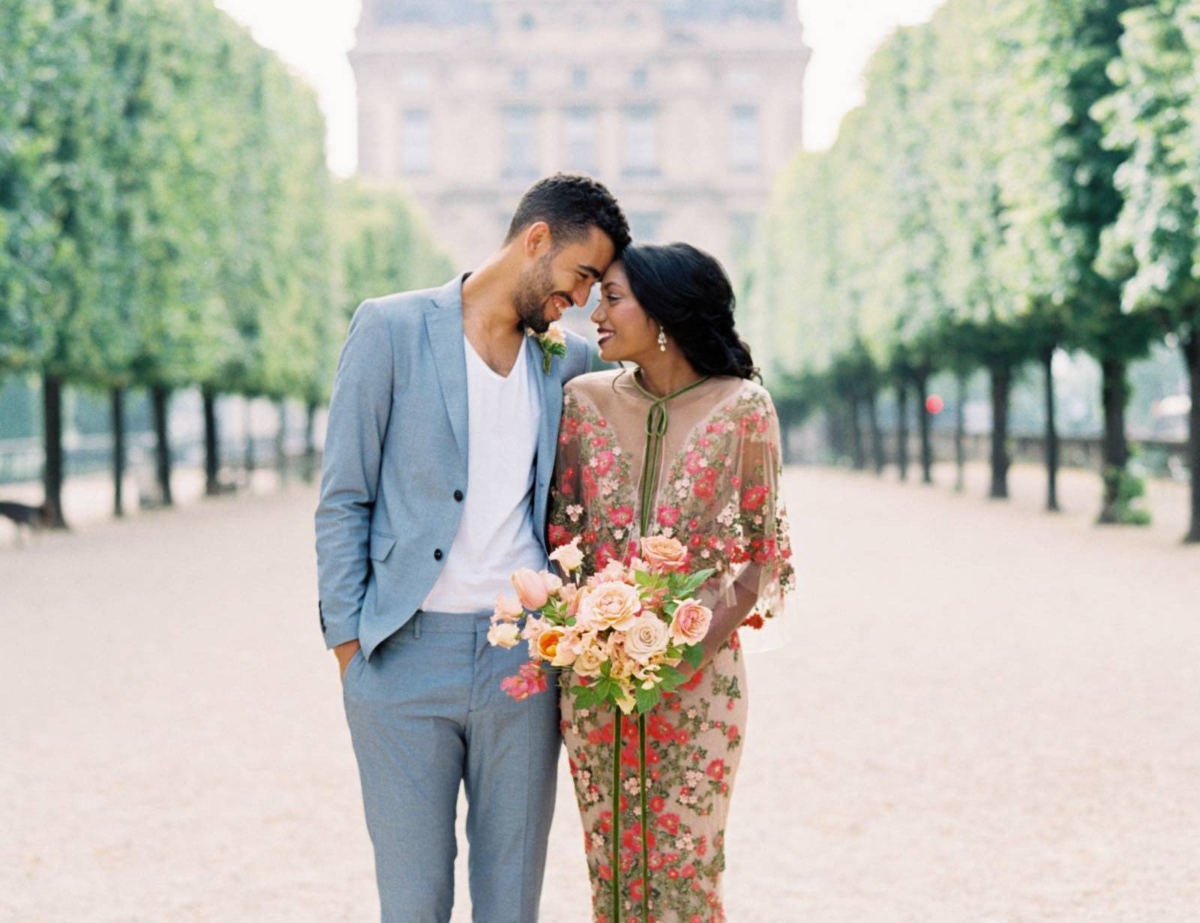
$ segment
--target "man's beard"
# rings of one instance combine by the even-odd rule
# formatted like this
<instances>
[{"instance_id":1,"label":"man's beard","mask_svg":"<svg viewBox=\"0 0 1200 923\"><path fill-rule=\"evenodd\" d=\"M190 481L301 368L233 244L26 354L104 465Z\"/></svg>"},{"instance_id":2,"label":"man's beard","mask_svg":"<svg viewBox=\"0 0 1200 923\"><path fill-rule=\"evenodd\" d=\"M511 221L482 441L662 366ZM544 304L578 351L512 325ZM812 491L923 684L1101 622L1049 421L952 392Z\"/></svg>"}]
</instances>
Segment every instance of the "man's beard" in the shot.
<instances>
[{"instance_id":1,"label":"man's beard","mask_svg":"<svg viewBox=\"0 0 1200 923\"><path fill-rule=\"evenodd\" d=\"M546 333L551 323L546 317L546 304L554 294L550 254L541 257L536 265L522 274L515 297L515 306L523 326L537 334Z\"/></svg>"}]
</instances>

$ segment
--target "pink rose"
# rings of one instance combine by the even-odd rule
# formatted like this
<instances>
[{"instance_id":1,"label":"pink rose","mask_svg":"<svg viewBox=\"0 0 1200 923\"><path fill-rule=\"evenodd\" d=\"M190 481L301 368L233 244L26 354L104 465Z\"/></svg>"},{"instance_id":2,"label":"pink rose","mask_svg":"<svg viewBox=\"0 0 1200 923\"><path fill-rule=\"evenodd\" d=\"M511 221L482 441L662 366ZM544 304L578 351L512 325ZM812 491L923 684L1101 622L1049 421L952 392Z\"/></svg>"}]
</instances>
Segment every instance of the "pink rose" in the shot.
<instances>
[{"instance_id":1,"label":"pink rose","mask_svg":"<svg viewBox=\"0 0 1200 923\"><path fill-rule=\"evenodd\" d=\"M659 571L682 571L686 569L688 562L688 555L687 550L677 539L660 536L650 536L641 539L641 556L652 569Z\"/></svg>"},{"instance_id":2,"label":"pink rose","mask_svg":"<svg viewBox=\"0 0 1200 923\"><path fill-rule=\"evenodd\" d=\"M676 609L670 627L670 633L673 640L680 645L691 645L699 642L706 636L711 622L712 614L710 609L694 599L688 599L681 602Z\"/></svg>"},{"instance_id":3,"label":"pink rose","mask_svg":"<svg viewBox=\"0 0 1200 923\"><path fill-rule=\"evenodd\" d=\"M601 630L608 628L623 631L632 625L641 609L642 605L636 589L623 582L604 582L585 590L580 597L578 623L584 630Z\"/></svg>"},{"instance_id":4,"label":"pink rose","mask_svg":"<svg viewBox=\"0 0 1200 923\"><path fill-rule=\"evenodd\" d=\"M545 582L540 574L528 568L521 568L512 575L511 579L519 601L524 608L530 610L539 610L548 602L550 592Z\"/></svg>"}]
</instances>

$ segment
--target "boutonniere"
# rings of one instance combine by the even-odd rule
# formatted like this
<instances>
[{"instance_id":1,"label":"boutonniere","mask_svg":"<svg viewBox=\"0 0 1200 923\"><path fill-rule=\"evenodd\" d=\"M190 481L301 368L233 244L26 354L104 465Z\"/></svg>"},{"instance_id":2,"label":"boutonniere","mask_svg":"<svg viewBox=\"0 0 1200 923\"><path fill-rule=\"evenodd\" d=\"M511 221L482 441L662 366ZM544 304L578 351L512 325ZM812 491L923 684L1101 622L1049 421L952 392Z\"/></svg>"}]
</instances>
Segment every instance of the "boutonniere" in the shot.
<instances>
[{"instance_id":1,"label":"boutonniere","mask_svg":"<svg viewBox=\"0 0 1200 923\"><path fill-rule=\"evenodd\" d=\"M565 331L557 324L551 324L544 333L538 334L531 329L527 330L527 335L535 338L541 350L543 357L543 373L549 374L551 366L552 356L566 357L567 352Z\"/></svg>"}]
</instances>

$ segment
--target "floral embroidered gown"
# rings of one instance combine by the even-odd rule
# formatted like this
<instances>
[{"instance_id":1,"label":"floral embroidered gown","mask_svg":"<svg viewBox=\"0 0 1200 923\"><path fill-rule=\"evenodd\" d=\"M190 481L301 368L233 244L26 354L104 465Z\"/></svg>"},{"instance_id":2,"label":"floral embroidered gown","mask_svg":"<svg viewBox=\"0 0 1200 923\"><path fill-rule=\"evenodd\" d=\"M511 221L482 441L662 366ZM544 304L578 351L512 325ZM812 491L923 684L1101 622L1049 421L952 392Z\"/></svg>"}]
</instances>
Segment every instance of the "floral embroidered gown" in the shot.
<instances>
[{"instance_id":1,"label":"floral embroidered gown","mask_svg":"<svg viewBox=\"0 0 1200 923\"><path fill-rule=\"evenodd\" d=\"M720 879L725 866L724 826L742 746L747 710L745 672L736 632L701 673L647 715L648 877L643 867L637 719L623 720L620 832L621 923L714 923L725 920ZM766 390L747 380L717 376L665 403L669 423L662 440L648 534L672 535L690 547L694 569L717 568L700 597L709 606L740 605L752 627L778 613L794 581L785 509L779 491L781 463L778 423ZM599 372L574 379L566 386L549 535L553 547L580 537L588 575L615 558L627 559L637 546L648 416L654 402L626 372ZM595 923L613 923L612 840L614 714L607 710L575 710L571 695L562 692L562 728L583 823ZM649 880L650 921L641 920L643 894Z\"/></svg>"}]
</instances>

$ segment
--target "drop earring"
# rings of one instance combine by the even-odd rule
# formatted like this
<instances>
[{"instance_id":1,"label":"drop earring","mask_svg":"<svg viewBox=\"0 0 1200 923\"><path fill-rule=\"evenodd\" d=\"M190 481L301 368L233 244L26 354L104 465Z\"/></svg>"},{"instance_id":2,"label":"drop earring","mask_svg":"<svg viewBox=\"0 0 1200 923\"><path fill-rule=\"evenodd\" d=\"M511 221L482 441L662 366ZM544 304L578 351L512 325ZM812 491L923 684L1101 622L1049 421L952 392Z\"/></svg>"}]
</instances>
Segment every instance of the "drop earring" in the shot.
<instances>
[{"instance_id":1,"label":"drop earring","mask_svg":"<svg viewBox=\"0 0 1200 923\"><path fill-rule=\"evenodd\" d=\"M666 352L667 348L667 339L664 328L660 325L659 335L658 333L657 341L660 352Z\"/></svg>"}]
</instances>

